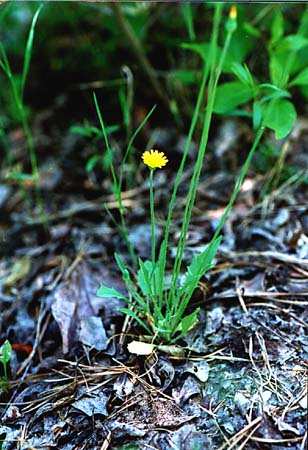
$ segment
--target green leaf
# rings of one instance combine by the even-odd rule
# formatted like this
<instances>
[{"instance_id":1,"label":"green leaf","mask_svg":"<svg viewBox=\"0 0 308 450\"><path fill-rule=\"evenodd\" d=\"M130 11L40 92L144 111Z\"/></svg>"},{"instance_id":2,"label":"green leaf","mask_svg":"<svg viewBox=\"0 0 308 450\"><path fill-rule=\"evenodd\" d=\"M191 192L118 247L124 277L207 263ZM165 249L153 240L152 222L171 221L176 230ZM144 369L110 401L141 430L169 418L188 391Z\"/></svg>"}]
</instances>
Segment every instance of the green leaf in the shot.
<instances>
[{"instance_id":1,"label":"green leaf","mask_svg":"<svg viewBox=\"0 0 308 450\"><path fill-rule=\"evenodd\" d=\"M190 40L193 41L197 38L196 37L194 29L194 18L193 14L195 10L189 2L184 2L182 5L183 13L183 17L185 22L189 37Z\"/></svg>"},{"instance_id":2,"label":"green leaf","mask_svg":"<svg viewBox=\"0 0 308 450\"><path fill-rule=\"evenodd\" d=\"M147 325L131 310L127 308L123 307L124 308L120 308L120 311L131 317L135 320L151 335L153 335L153 333Z\"/></svg>"},{"instance_id":3,"label":"green leaf","mask_svg":"<svg viewBox=\"0 0 308 450\"><path fill-rule=\"evenodd\" d=\"M99 161L100 160L100 156L96 154L89 158L86 164L86 172L89 173L92 171Z\"/></svg>"},{"instance_id":4,"label":"green leaf","mask_svg":"<svg viewBox=\"0 0 308 450\"><path fill-rule=\"evenodd\" d=\"M196 288L198 283L200 279L211 266L219 246L223 237L219 236L208 245L201 253L196 255L193 260L191 264L187 267L187 273L183 284L179 290L179 295L184 294L188 291L192 292Z\"/></svg>"},{"instance_id":5,"label":"green leaf","mask_svg":"<svg viewBox=\"0 0 308 450\"><path fill-rule=\"evenodd\" d=\"M308 85L308 67L307 67L299 73L298 74L289 84L289 86L296 86L294 85L304 86Z\"/></svg>"},{"instance_id":6,"label":"green leaf","mask_svg":"<svg viewBox=\"0 0 308 450\"><path fill-rule=\"evenodd\" d=\"M32 51L34 36L35 27L41 10L43 8L43 4L41 4L35 14L32 21L28 37L26 46L24 62L21 80L20 97L22 100L27 77L29 71Z\"/></svg>"},{"instance_id":7,"label":"green leaf","mask_svg":"<svg viewBox=\"0 0 308 450\"><path fill-rule=\"evenodd\" d=\"M191 70L175 70L171 72L170 71L170 76L176 80L178 80L182 82L184 84L192 84L196 82L196 72Z\"/></svg>"},{"instance_id":8,"label":"green leaf","mask_svg":"<svg viewBox=\"0 0 308 450\"><path fill-rule=\"evenodd\" d=\"M308 45L308 38L305 37L298 34L294 34L296 35L291 35L287 36L281 40L274 50L277 52L283 52L287 50L288 51L295 52L299 50L300 50Z\"/></svg>"},{"instance_id":9,"label":"green leaf","mask_svg":"<svg viewBox=\"0 0 308 450\"><path fill-rule=\"evenodd\" d=\"M125 282L130 280L130 275L128 270L125 264L122 260L119 254L115 253L114 255L117 263L122 273L122 277Z\"/></svg>"},{"instance_id":10,"label":"green leaf","mask_svg":"<svg viewBox=\"0 0 308 450\"><path fill-rule=\"evenodd\" d=\"M251 88L245 84L238 82L228 82L218 86L215 99L213 111L219 114L224 114L232 111L238 106L247 102L253 98L253 93Z\"/></svg>"},{"instance_id":11,"label":"green leaf","mask_svg":"<svg viewBox=\"0 0 308 450\"><path fill-rule=\"evenodd\" d=\"M252 78L252 77L247 66L246 65L244 66L236 62L235 61L232 65L232 70L233 72L239 80L242 83L248 86L250 86Z\"/></svg>"},{"instance_id":12,"label":"green leaf","mask_svg":"<svg viewBox=\"0 0 308 450\"><path fill-rule=\"evenodd\" d=\"M99 297L113 298L113 297L127 301L129 300L125 297L125 296L115 289L102 284L99 288L96 294Z\"/></svg>"},{"instance_id":13,"label":"green leaf","mask_svg":"<svg viewBox=\"0 0 308 450\"><path fill-rule=\"evenodd\" d=\"M184 317L181 321L181 333L180 337L184 336L196 323L198 320L198 314L200 310L200 308L197 308L195 311L188 315Z\"/></svg>"},{"instance_id":14,"label":"green leaf","mask_svg":"<svg viewBox=\"0 0 308 450\"><path fill-rule=\"evenodd\" d=\"M78 134L82 136L89 137L91 137L92 133L91 129L89 128L82 127L80 126L74 125L70 127L69 130L70 133Z\"/></svg>"},{"instance_id":15,"label":"green leaf","mask_svg":"<svg viewBox=\"0 0 308 450\"><path fill-rule=\"evenodd\" d=\"M144 262L139 258L138 263L139 261L140 270L138 271L138 275L137 282L142 292L145 296L152 296L154 291L153 281L153 266L152 262L148 260Z\"/></svg>"},{"instance_id":16,"label":"green leaf","mask_svg":"<svg viewBox=\"0 0 308 450\"><path fill-rule=\"evenodd\" d=\"M258 130L261 124L262 116L262 108L260 104L260 102L256 101L253 104L253 117L252 115L253 123L253 128L254 130Z\"/></svg>"},{"instance_id":17,"label":"green leaf","mask_svg":"<svg viewBox=\"0 0 308 450\"><path fill-rule=\"evenodd\" d=\"M271 34L270 45L275 45L283 35L284 33L284 19L280 9L277 9L271 26Z\"/></svg>"},{"instance_id":18,"label":"green leaf","mask_svg":"<svg viewBox=\"0 0 308 450\"><path fill-rule=\"evenodd\" d=\"M260 30L257 28L253 26L248 22L244 22L243 25L243 31L244 31L248 34L253 37L259 38L262 34Z\"/></svg>"},{"instance_id":19,"label":"green leaf","mask_svg":"<svg viewBox=\"0 0 308 450\"><path fill-rule=\"evenodd\" d=\"M203 60L205 62L210 65L212 64L211 58L213 58L211 50L211 45L208 43L201 43L203 44L195 43L184 43L180 46L185 49L191 50L199 54ZM223 66L223 72L231 72L231 64L233 63L234 59L228 54L227 53ZM216 59L219 60L222 54L222 49L219 47L217 47Z\"/></svg>"},{"instance_id":20,"label":"green leaf","mask_svg":"<svg viewBox=\"0 0 308 450\"><path fill-rule=\"evenodd\" d=\"M264 109L264 125L271 129L275 131L276 139L281 139L288 135L290 131L291 131L297 116L296 111L293 104L289 101L284 99L278 99L268 104Z\"/></svg>"},{"instance_id":21,"label":"green leaf","mask_svg":"<svg viewBox=\"0 0 308 450\"><path fill-rule=\"evenodd\" d=\"M9 179L20 181L34 181L35 179L35 178L32 174L28 174L15 172L11 172L6 175L7 180L8 179Z\"/></svg>"},{"instance_id":22,"label":"green leaf","mask_svg":"<svg viewBox=\"0 0 308 450\"><path fill-rule=\"evenodd\" d=\"M12 356L12 348L10 343L7 339L2 346L0 348L0 362L4 365L6 365L10 360Z\"/></svg>"},{"instance_id":23,"label":"green leaf","mask_svg":"<svg viewBox=\"0 0 308 450\"><path fill-rule=\"evenodd\" d=\"M158 290L157 292L158 286L162 286L160 278L161 273L159 261L153 266L152 261L147 261L143 262L140 258L139 261L140 269L138 272L138 285L142 291L144 295L158 295Z\"/></svg>"},{"instance_id":24,"label":"green leaf","mask_svg":"<svg viewBox=\"0 0 308 450\"><path fill-rule=\"evenodd\" d=\"M285 71L285 66L279 57L275 54L271 54L270 59L269 67L270 71L270 77L273 84L279 86L286 74Z\"/></svg>"},{"instance_id":25,"label":"green leaf","mask_svg":"<svg viewBox=\"0 0 308 450\"><path fill-rule=\"evenodd\" d=\"M135 285L131 280L129 272L124 263L120 257L116 252L115 254L115 258L120 269L122 273L122 278L126 285L127 289L129 293L138 303L143 310L148 312L149 308L148 309L148 304L146 303L138 292L138 291ZM130 302L126 299L127 303L131 304L131 302ZM136 308L135 304L132 306Z\"/></svg>"}]
</instances>

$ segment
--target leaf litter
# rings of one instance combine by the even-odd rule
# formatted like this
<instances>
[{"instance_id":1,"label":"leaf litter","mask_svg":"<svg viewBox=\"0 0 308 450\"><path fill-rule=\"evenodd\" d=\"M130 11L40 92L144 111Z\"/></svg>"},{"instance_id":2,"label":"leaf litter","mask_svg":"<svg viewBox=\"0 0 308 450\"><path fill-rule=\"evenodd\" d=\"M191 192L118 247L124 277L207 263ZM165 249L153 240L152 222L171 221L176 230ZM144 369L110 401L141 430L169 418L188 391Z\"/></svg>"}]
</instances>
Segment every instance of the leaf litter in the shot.
<instances>
[{"instance_id":1,"label":"leaf litter","mask_svg":"<svg viewBox=\"0 0 308 450\"><path fill-rule=\"evenodd\" d=\"M11 200L18 195L16 186L2 184L0 232L3 238L0 266L0 341L10 340L13 352L10 368L9 393L1 392L0 438L3 450L40 448L72 450L83 449L131 448L188 449L196 448L265 450L304 449L307 440L308 304L308 239L307 190L304 184L285 183L259 201L265 178L251 173L224 228L224 240L217 254L215 267L203 278L193 299L194 307L201 306L198 323L177 346L154 346L146 340L138 326L120 313L121 300L95 296L100 283L112 285L125 295L125 288L113 260L113 251L126 251L103 205L115 211L117 203L109 193L93 189L84 177L81 193L75 189L77 181L72 178L65 193L59 188L66 175L67 166L61 169L55 153L47 164L53 168L54 182L45 186L46 197L53 198L49 210L50 226L47 234L39 219L28 215L21 202ZM207 244L228 200L234 179L227 172L230 147L235 155L242 138L233 134L234 124L230 123L219 129L215 143L220 159L209 159L208 173L203 175L185 252L186 263ZM123 193L130 235L141 257L147 258L150 251L146 197L147 184L141 180L141 187ZM180 190L170 245L170 259L174 253L181 223L180 219L189 177L189 166ZM166 174L157 179L156 191L161 217L169 194ZM293 140L301 151L297 157L302 163L306 157L300 132ZM67 152L72 153L77 141L68 141L67 136L57 146L67 146ZM162 144L171 137L167 130L156 131ZM180 153L184 138L180 135L173 147ZM147 346L146 354L140 355L140 340ZM139 351L129 352L132 341ZM220 142L220 136L229 136L230 141ZM231 163L237 168L241 157Z\"/></svg>"}]
</instances>

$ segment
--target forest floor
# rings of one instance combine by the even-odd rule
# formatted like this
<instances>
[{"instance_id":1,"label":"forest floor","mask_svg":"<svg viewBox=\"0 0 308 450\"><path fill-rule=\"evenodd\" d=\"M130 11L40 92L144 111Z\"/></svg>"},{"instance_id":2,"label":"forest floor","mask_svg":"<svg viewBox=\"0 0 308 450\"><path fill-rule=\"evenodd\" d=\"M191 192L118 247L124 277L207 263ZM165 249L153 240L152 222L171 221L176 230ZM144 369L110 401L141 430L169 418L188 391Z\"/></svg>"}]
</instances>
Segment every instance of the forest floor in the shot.
<instances>
[{"instance_id":1,"label":"forest floor","mask_svg":"<svg viewBox=\"0 0 308 450\"><path fill-rule=\"evenodd\" d=\"M26 203L33 186L25 184L21 189L1 176L0 193L0 227L1 239L0 280L0 344L9 339L13 349L9 370L9 390L0 390L0 438L2 450L29 449L89 450L118 449L191 449L303 450L307 444L308 302L308 186L298 177L308 166L308 122L300 118L287 142L282 143L285 165L296 169L295 175L275 186L280 169L278 164L263 173L252 166L223 231L223 242L217 254L214 266L201 281L192 301L191 307L200 306L199 322L175 348L157 348L149 357L138 357L128 352L127 343L142 337L142 331L119 311L120 300L95 296L101 282L125 290L113 256L115 250L126 259L127 251L105 208L116 215L117 205L110 189L110 175L85 172L84 138L70 133L45 136L43 113L35 123L35 145L39 148L40 184L48 224ZM228 201L251 139L244 125L232 119L219 122L211 138L208 156L200 182L184 258L186 265L208 243ZM151 249L148 183L148 173L137 154L133 176L135 185L123 192L129 235L139 257L149 258ZM155 178L155 194L159 233L163 231L172 185L186 137L178 136L174 130L147 128L148 137L155 132L155 148L165 151L170 162ZM196 149L192 144L189 163L184 173L173 220L168 256L172 262L180 230L182 214ZM16 129L10 136L16 158L25 159L25 141L22 129ZM265 180L271 180L271 188L264 194Z\"/></svg>"}]
</instances>

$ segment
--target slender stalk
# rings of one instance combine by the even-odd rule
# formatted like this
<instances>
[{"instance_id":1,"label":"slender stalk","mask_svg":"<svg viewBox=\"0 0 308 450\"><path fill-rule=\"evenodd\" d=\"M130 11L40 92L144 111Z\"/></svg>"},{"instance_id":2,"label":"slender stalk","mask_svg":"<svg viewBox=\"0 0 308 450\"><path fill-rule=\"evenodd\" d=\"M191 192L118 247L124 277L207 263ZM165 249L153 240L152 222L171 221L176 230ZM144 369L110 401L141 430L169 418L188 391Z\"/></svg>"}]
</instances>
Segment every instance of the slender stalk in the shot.
<instances>
[{"instance_id":1,"label":"slender stalk","mask_svg":"<svg viewBox=\"0 0 308 450\"><path fill-rule=\"evenodd\" d=\"M102 116L98 103L97 98L95 93L93 91L93 96L95 107L98 117L103 134L107 150L109 157L109 165L112 177L113 185L114 192L117 200L120 216L120 231L125 243L127 247L131 258L135 266L137 263L137 259L132 245L129 240L126 226L124 216L124 209L122 199L121 185L118 181L113 162L112 161L112 157L113 157L108 138L105 125ZM121 179L120 179L122 184L122 177Z\"/></svg>"},{"instance_id":2,"label":"slender stalk","mask_svg":"<svg viewBox=\"0 0 308 450\"><path fill-rule=\"evenodd\" d=\"M200 111L203 98L208 77L209 75L210 65L207 61L203 67L202 79L196 103L185 146L182 159L177 174L171 198L166 222L165 231L160 253L160 274L159 278L160 282L160 287L159 292L161 303L162 301L164 282L164 277L166 262L168 242L170 231L171 220L176 198L176 196L184 168L190 146L199 116ZM216 58L216 52L219 28L222 12L222 5L217 5L215 12L212 37L211 42L211 56L210 61L213 69ZM173 295L168 295L166 299L167 306L167 310L171 309Z\"/></svg>"},{"instance_id":3,"label":"slender stalk","mask_svg":"<svg viewBox=\"0 0 308 450\"><path fill-rule=\"evenodd\" d=\"M155 249L155 221L154 200L153 178L154 169L150 169L150 178L149 182L150 186L150 205L151 225L151 231L152 261L153 269L154 271L155 260L156 262Z\"/></svg>"},{"instance_id":4,"label":"slender stalk","mask_svg":"<svg viewBox=\"0 0 308 450\"><path fill-rule=\"evenodd\" d=\"M198 121L201 106L204 94L207 78L208 78L209 68L207 64L204 64L202 79L199 91L197 100L192 119L186 142L181 162L176 177L175 182L170 201L166 223L165 228L164 239L161 245L160 258L160 274L159 278L160 284L159 289L159 293L161 304L162 302L163 291L164 283L164 276L166 264L168 243L170 231L171 221L177 194L178 189L185 165L193 135ZM167 309L169 309L169 305L167 303Z\"/></svg>"},{"instance_id":5,"label":"slender stalk","mask_svg":"<svg viewBox=\"0 0 308 450\"><path fill-rule=\"evenodd\" d=\"M113 162L112 161L112 152L110 147L109 142L101 112L96 95L93 91L93 96L95 107L98 117L103 134L109 158L110 163L109 164L113 182L114 191L118 205L120 216L120 225L119 229L122 236L129 252L133 265L136 269L138 262L137 257L134 250L133 246L129 240L127 229L124 216L124 210L122 198L122 191L124 170L126 161L131 150L132 145L136 137L154 111L157 105L154 105L144 119L137 128L131 137L127 146L120 168L119 173L119 177L117 177ZM110 215L115 224L116 222L109 210Z\"/></svg>"},{"instance_id":6,"label":"slender stalk","mask_svg":"<svg viewBox=\"0 0 308 450\"><path fill-rule=\"evenodd\" d=\"M39 173L37 160L33 142L32 134L29 126L27 118L25 114L24 106L20 94L19 94L15 80L13 76L9 62L7 58L5 50L2 44L0 46L3 59L1 66L5 73L10 83L14 99L19 115L23 128L25 132L27 142L29 150L29 154L32 176L34 184L35 196L35 203L39 210L45 222L46 218L39 186Z\"/></svg>"},{"instance_id":7,"label":"slender stalk","mask_svg":"<svg viewBox=\"0 0 308 450\"><path fill-rule=\"evenodd\" d=\"M176 287L180 271L188 229L193 208L204 157L207 145L215 98L217 86L223 65L231 39L233 31L228 32L220 59L216 69L215 66L217 47L217 36L222 9L222 5L218 5L216 9L214 32L214 39L212 44L211 59L212 68L209 83L209 92L204 124L196 163L187 198L183 222L176 255L169 294L169 302L172 307L172 313L177 310L177 304L172 300L175 296Z\"/></svg>"},{"instance_id":8,"label":"slender stalk","mask_svg":"<svg viewBox=\"0 0 308 450\"><path fill-rule=\"evenodd\" d=\"M213 237L213 239L217 238L219 234L222 229L225 222L233 205L239 191L241 187L249 167L253 156L258 145L265 131L265 127L261 126L256 135L255 139L246 159L244 165L243 165L238 179L236 183L230 199L228 204L221 219Z\"/></svg>"}]
</instances>

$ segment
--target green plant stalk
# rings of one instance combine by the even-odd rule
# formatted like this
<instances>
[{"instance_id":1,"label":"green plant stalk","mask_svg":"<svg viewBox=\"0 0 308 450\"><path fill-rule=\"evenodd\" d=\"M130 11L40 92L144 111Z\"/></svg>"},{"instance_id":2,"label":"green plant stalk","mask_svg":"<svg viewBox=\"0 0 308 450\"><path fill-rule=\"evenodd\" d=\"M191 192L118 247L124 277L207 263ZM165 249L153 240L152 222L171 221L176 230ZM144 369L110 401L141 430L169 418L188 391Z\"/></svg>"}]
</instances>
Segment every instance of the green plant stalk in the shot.
<instances>
[{"instance_id":1,"label":"green plant stalk","mask_svg":"<svg viewBox=\"0 0 308 450\"><path fill-rule=\"evenodd\" d=\"M130 139L127 146L126 151L123 158L122 163L120 167L119 178L119 183L118 181L120 191L122 191L124 168L126 161L130 153L132 145L135 139L138 134L150 117L154 111L156 107L156 105L154 105L146 116L137 128Z\"/></svg>"},{"instance_id":2,"label":"green plant stalk","mask_svg":"<svg viewBox=\"0 0 308 450\"><path fill-rule=\"evenodd\" d=\"M5 152L5 156L6 162L10 170L13 164L13 159L10 150L9 145L5 131L5 128L1 118L0 116L0 139L3 146Z\"/></svg>"},{"instance_id":3,"label":"green plant stalk","mask_svg":"<svg viewBox=\"0 0 308 450\"><path fill-rule=\"evenodd\" d=\"M7 369L7 365L5 364L3 364L4 374L3 379L2 377L4 391L7 392L8 392L8 380Z\"/></svg>"},{"instance_id":4,"label":"green plant stalk","mask_svg":"<svg viewBox=\"0 0 308 450\"><path fill-rule=\"evenodd\" d=\"M243 182L247 172L256 149L265 131L265 127L261 126L256 135L252 146L244 163L228 204L216 230L211 241L215 240L219 235L228 216ZM173 325L173 329L176 329L187 307L191 297L192 292L184 296L179 305L174 308Z\"/></svg>"},{"instance_id":5,"label":"green plant stalk","mask_svg":"<svg viewBox=\"0 0 308 450\"><path fill-rule=\"evenodd\" d=\"M212 61L213 62L209 83L209 92L204 125L201 138L198 155L192 179L190 185L184 214L183 223L176 255L169 294L169 302L171 305L171 318L178 309L176 302L172 301L175 296L176 287L180 273L185 244L189 225L195 200L199 180L205 153L207 146L208 139L217 87L222 68L232 37L233 31L228 31L226 39L217 68L215 70L215 55ZM216 46L214 46L214 52L216 55Z\"/></svg>"},{"instance_id":6,"label":"green plant stalk","mask_svg":"<svg viewBox=\"0 0 308 450\"><path fill-rule=\"evenodd\" d=\"M37 207L39 208L40 214L44 216L44 222L46 218L44 211L42 199L39 187L39 173L36 155L33 142L32 134L25 113L23 102L16 85L5 50L1 42L0 44L0 48L2 55L3 61L0 61L0 66L3 70L8 78L12 91L14 99L20 118L25 134L29 149L29 153L32 175L34 183L35 195L35 202Z\"/></svg>"},{"instance_id":7,"label":"green plant stalk","mask_svg":"<svg viewBox=\"0 0 308 450\"><path fill-rule=\"evenodd\" d=\"M153 179L154 169L150 169L150 178L149 182L150 196L150 206L151 226L151 242L152 260L153 270L154 268L156 259L155 254L155 217L154 202L154 198Z\"/></svg>"},{"instance_id":8,"label":"green plant stalk","mask_svg":"<svg viewBox=\"0 0 308 450\"><path fill-rule=\"evenodd\" d=\"M157 283L155 267L156 259L155 246L156 248L155 229L155 210L154 197L153 178L155 169L150 168L150 173L149 187L150 191L150 205L151 227L151 240L152 262L152 268L153 270L151 280L153 288L153 298L154 310L156 314L159 314L159 310L161 309L162 304L157 297Z\"/></svg>"},{"instance_id":9,"label":"green plant stalk","mask_svg":"<svg viewBox=\"0 0 308 450\"><path fill-rule=\"evenodd\" d=\"M158 292L159 293L161 304L163 298L164 276L166 265L168 243L170 232L171 221L176 199L177 193L185 165L192 139L198 120L200 110L204 94L206 83L208 76L209 70L208 65L204 64L203 74L198 96L193 115L185 146L183 154L181 161L176 177L175 182L170 201L166 222L163 243L162 241L160 252L160 274L159 278L160 284ZM168 309L168 303L167 306Z\"/></svg>"},{"instance_id":10,"label":"green plant stalk","mask_svg":"<svg viewBox=\"0 0 308 450\"><path fill-rule=\"evenodd\" d=\"M207 81L209 74L209 64L205 63L203 67L203 74L195 108L194 111L184 150L183 155L177 175L171 197L165 228L164 239L161 245L160 258L160 274L159 279L160 283L159 290L160 302L162 303L163 299L164 277L166 265L167 252L171 221L178 189L184 169L193 135L195 130L199 115ZM212 42L213 49L217 45L218 31L221 18L221 8L216 8L214 20ZM166 300L167 311L171 309L172 301L172 297L167 295Z\"/></svg>"},{"instance_id":11,"label":"green plant stalk","mask_svg":"<svg viewBox=\"0 0 308 450\"><path fill-rule=\"evenodd\" d=\"M124 209L122 200L121 189L118 182L113 162L112 161L112 152L109 143L105 126L98 103L97 98L95 93L93 92L94 103L104 137L105 143L109 157L109 164L113 182L114 192L116 196L117 201L120 215L120 221L121 223L120 228L121 234L124 240L129 252L129 253L132 260L136 265L137 261L136 256L133 247L130 242L128 236L127 230L124 217Z\"/></svg>"},{"instance_id":12,"label":"green plant stalk","mask_svg":"<svg viewBox=\"0 0 308 450\"><path fill-rule=\"evenodd\" d=\"M265 127L261 126L258 131L256 135L252 146L250 150L243 166L242 167L240 174L233 191L231 197L222 217L216 230L214 234L213 239L217 237L222 229L232 207L239 191L241 187L247 172L256 149L265 131Z\"/></svg>"},{"instance_id":13,"label":"green plant stalk","mask_svg":"<svg viewBox=\"0 0 308 450\"><path fill-rule=\"evenodd\" d=\"M40 12L44 5L45 4L41 4L37 10L32 20L32 21L28 37L26 46L24 62L22 75L21 79L20 98L23 103L23 98L25 86L30 66L33 44L35 28Z\"/></svg>"},{"instance_id":14,"label":"green plant stalk","mask_svg":"<svg viewBox=\"0 0 308 450\"><path fill-rule=\"evenodd\" d=\"M126 245L128 250L134 267L136 268L138 263L137 257L134 250L133 246L129 240L127 229L124 216L124 209L122 199L122 191L124 168L127 159L131 149L133 143L136 137L156 108L155 104L137 128L131 137L126 149L120 168L119 175L119 180L117 178L113 162L112 161L112 152L110 147L105 125L102 116L98 103L97 98L95 93L93 91L93 96L95 107L103 134L107 151L109 156L110 166L111 175L112 175L113 184L120 215L120 227L118 227ZM108 211L114 223L118 226L111 213Z\"/></svg>"}]
</instances>

